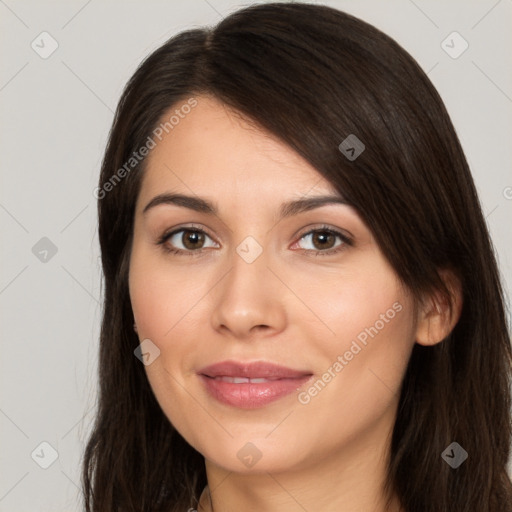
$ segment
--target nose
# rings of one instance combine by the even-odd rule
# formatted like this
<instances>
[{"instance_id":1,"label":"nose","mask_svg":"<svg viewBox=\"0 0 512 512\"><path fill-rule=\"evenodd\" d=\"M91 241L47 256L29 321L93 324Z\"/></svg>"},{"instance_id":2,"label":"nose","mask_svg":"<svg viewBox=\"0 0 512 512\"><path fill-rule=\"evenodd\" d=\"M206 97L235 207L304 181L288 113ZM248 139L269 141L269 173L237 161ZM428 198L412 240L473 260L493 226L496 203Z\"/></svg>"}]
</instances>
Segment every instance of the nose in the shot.
<instances>
[{"instance_id":1,"label":"nose","mask_svg":"<svg viewBox=\"0 0 512 512\"><path fill-rule=\"evenodd\" d=\"M286 314L284 301L286 293L283 285L269 268L269 252L265 250L252 262L247 261L234 250L230 262L230 269L213 290L213 309L211 317L212 326L215 330L238 340L253 340L255 336L262 337L272 336L284 329L286 324Z\"/></svg>"}]
</instances>

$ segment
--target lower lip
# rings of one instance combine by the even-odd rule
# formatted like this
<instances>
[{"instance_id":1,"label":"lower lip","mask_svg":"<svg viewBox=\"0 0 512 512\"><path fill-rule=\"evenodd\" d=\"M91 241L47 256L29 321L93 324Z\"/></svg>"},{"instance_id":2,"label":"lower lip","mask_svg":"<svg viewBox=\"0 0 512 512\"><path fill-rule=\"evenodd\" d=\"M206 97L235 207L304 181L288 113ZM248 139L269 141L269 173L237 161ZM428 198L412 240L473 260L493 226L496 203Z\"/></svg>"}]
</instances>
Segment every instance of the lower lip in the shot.
<instances>
[{"instance_id":1,"label":"lower lip","mask_svg":"<svg viewBox=\"0 0 512 512\"><path fill-rule=\"evenodd\" d=\"M244 383L238 384L227 382L201 375L200 376L209 393L220 402L232 406L245 409L254 409L264 406L296 391L307 381L312 377L306 376L299 378L291 378L268 381L260 383Z\"/></svg>"}]
</instances>

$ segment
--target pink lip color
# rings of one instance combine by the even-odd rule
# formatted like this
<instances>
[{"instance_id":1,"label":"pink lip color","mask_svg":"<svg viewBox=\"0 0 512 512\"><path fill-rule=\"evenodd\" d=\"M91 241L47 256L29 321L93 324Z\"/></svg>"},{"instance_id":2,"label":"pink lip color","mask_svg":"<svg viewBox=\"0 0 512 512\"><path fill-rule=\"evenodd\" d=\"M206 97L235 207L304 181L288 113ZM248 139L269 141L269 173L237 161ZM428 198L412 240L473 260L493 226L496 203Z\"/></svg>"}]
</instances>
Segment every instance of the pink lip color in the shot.
<instances>
[{"instance_id":1,"label":"pink lip color","mask_svg":"<svg viewBox=\"0 0 512 512\"><path fill-rule=\"evenodd\" d=\"M209 393L220 402L236 407L246 409L254 409L268 404L295 391L311 378L312 374L308 372L295 370L285 367L263 362L249 363L241 363L227 361L202 368L198 373ZM235 378L244 379L265 379L265 382L227 382Z\"/></svg>"}]
</instances>

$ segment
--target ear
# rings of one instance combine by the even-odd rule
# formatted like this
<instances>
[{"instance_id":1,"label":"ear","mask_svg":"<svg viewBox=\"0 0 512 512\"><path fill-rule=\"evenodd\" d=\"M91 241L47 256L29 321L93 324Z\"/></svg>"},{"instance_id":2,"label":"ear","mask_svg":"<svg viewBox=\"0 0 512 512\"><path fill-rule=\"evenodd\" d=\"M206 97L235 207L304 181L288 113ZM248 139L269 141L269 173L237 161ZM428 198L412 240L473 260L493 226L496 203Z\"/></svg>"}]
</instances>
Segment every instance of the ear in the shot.
<instances>
[{"instance_id":1,"label":"ear","mask_svg":"<svg viewBox=\"0 0 512 512\"><path fill-rule=\"evenodd\" d=\"M435 292L420 304L417 313L416 342L422 345L431 346L441 342L449 335L459 320L462 309L462 287L460 281L452 271L444 269L439 271L440 274L451 295L451 301L439 292Z\"/></svg>"}]
</instances>

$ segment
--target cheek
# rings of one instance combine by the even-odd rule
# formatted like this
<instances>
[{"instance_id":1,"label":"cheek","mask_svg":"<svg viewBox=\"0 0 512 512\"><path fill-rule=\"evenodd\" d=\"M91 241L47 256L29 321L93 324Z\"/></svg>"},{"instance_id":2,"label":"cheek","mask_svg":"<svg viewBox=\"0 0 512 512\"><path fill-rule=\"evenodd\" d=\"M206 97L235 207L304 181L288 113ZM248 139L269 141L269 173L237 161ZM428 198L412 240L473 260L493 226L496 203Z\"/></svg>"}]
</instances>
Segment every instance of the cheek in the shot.
<instances>
[{"instance_id":1,"label":"cheek","mask_svg":"<svg viewBox=\"0 0 512 512\"><path fill-rule=\"evenodd\" d=\"M345 378L350 380L350 387L354 382L354 392L360 396L365 394L370 398L380 396L379 390L385 394L389 392L386 385L395 392L398 388L414 342L414 334L413 311L411 298L403 291L392 273L381 272L380 275L369 274L367 278L358 278L342 292L342 298L338 303L338 312L332 319L336 333L336 351L333 355L337 359L340 354L343 359Z\"/></svg>"},{"instance_id":2,"label":"cheek","mask_svg":"<svg viewBox=\"0 0 512 512\"><path fill-rule=\"evenodd\" d=\"M307 308L301 307L292 308L290 312L294 317L289 321L298 325L311 325L311 331L308 336L320 350L331 354L349 349L352 341L358 339L363 343L377 336L386 338L406 314L403 313L409 301L393 271L383 260L372 255L372 257L360 258L357 263L338 268L328 273L322 268L317 271L310 271L307 280L301 275L295 276L291 273L287 276L287 281L297 297L302 301Z\"/></svg>"},{"instance_id":3,"label":"cheek","mask_svg":"<svg viewBox=\"0 0 512 512\"><path fill-rule=\"evenodd\" d=\"M310 282L308 288L308 305L317 312L325 328L310 331L308 338L316 342L310 347L316 360L323 363L315 369L321 377L299 397L299 401L322 415L327 411L359 411L358 415L347 421L363 422L387 409L397 395L414 343L414 320L412 299L402 287L392 270L382 263L361 267L362 271L346 273L331 280L324 280L322 284ZM323 420L328 421L329 413Z\"/></svg>"},{"instance_id":4,"label":"cheek","mask_svg":"<svg viewBox=\"0 0 512 512\"><path fill-rule=\"evenodd\" d=\"M194 410L194 403L190 404L190 398L182 384L185 369L191 366L189 362L191 356L190 341L185 334L191 330L190 315L192 306L197 303L204 291L200 290L193 281L184 277L184 273L165 266L165 263L143 248L134 247L130 264L129 285L131 303L141 342L146 339L151 340L160 352L153 362L144 368L155 397L171 423L181 432L191 435L189 426L191 422L188 413L200 416L201 410ZM186 415L182 413L184 402L189 404Z\"/></svg>"},{"instance_id":5,"label":"cheek","mask_svg":"<svg viewBox=\"0 0 512 512\"><path fill-rule=\"evenodd\" d=\"M413 322L412 311L406 298L395 294L393 302L391 295L383 301L367 302L363 306L364 313L358 312L354 303L351 316L342 317L335 326L337 334L334 346L323 343L322 358L324 365L319 370L317 379L298 395L300 406L297 417L301 414L305 421L309 421L308 437L318 440L318 452L323 452L330 449L333 441L342 439L349 445L358 436L372 431L380 425L385 433L386 425L393 423L400 392L400 387L413 345ZM380 312L385 315L388 311L387 322L379 318Z\"/></svg>"},{"instance_id":6,"label":"cheek","mask_svg":"<svg viewBox=\"0 0 512 512\"><path fill-rule=\"evenodd\" d=\"M129 284L131 303L140 338L149 338L158 345L172 336L173 332L179 327L181 323L190 321L190 312L194 305L199 302L204 293L203 288L198 286L198 280L189 278L182 270L165 265L165 260L146 253L142 249L139 253L136 249L132 255Z\"/></svg>"}]
</instances>

